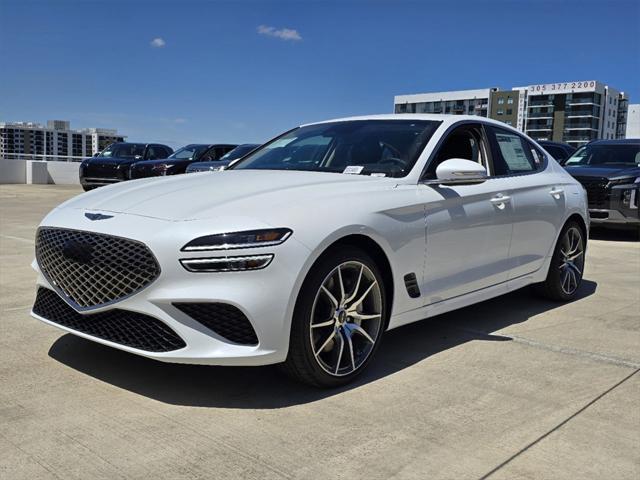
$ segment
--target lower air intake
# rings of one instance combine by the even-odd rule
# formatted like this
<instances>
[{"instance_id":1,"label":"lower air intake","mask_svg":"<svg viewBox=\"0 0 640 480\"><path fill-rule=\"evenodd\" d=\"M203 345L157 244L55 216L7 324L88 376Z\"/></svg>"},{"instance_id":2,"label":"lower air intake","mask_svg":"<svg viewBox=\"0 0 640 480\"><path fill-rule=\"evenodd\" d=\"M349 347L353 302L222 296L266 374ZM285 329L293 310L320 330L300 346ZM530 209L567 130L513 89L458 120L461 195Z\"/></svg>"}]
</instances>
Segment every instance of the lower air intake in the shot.
<instances>
[{"instance_id":1,"label":"lower air intake","mask_svg":"<svg viewBox=\"0 0 640 480\"><path fill-rule=\"evenodd\" d=\"M186 346L185 342L170 328L162 322L150 316L135 312L118 309L114 309L103 312L88 314L80 314L73 309L53 291L40 287L33 308L34 313L52 322L76 331L119 344L151 352L166 352L180 349Z\"/></svg>"},{"instance_id":2,"label":"lower air intake","mask_svg":"<svg viewBox=\"0 0 640 480\"><path fill-rule=\"evenodd\" d=\"M238 344L247 345L258 345L258 340L256 333L247 317L235 306L223 303L172 303L178 309L225 339Z\"/></svg>"}]
</instances>

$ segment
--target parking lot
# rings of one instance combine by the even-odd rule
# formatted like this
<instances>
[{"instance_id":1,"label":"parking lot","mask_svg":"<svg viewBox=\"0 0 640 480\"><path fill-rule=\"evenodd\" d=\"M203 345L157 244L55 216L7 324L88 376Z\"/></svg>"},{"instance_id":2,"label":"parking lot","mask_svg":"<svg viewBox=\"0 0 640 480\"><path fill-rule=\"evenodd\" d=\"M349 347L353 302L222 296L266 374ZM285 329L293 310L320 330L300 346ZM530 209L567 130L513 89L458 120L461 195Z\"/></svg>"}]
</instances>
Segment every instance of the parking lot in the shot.
<instances>
[{"instance_id":1,"label":"parking lot","mask_svg":"<svg viewBox=\"0 0 640 480\"><path fill-rule=\"evenodd\" d=\"M631 233L594 231L588 248L587 265L579 300L569 304L556 304L534 296L526 290L389 332L371 366L355 385L336 390L316 390L282 378L275 367L231 368L162 364L86 341L33 320L28 314L34 296L33 239L37 223L54 206L81 191L77 186L1 185L0 190L0 283L2 318L0 361L0 478L13 479L163 478L180 479L244 478L249 479L293 478L444 479L640 478L640 244Z\"/></svg>"}]
</instances>

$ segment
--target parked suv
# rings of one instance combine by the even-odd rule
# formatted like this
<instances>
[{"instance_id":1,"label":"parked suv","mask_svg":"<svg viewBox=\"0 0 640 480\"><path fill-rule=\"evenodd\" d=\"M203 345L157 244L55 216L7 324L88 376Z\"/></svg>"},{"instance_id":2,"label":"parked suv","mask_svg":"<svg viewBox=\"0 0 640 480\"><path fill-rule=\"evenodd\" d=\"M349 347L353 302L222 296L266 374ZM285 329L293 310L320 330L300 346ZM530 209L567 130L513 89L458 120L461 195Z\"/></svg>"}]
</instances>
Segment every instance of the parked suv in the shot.
<instances>
[{"instance_id":1,"label":"parked suv","mask_svg":"<svg viewBox=\"0 0 640 480\"><path fill-rule=\"evenodd\" d=\"M166 159L160 160L151 160L138 162L133 165L131 169L131 178L139 178L180 174L185 172L186 168L191 164L198 162L206 162L218 160L226 154L236 148L237 145L225 144L190 144L178 150Z\"/></svg>"},{"instance_id":2,"label":"parked suv","mask_svg":"<svg viewBox=\"0 0 640 480\"><path fill-rule=\"evenodd\" d=\"M587 192L590 218L593 224L614 225L640 227L640 221L638 205L639 201L640 177L640 139L629 139L627 140L602 140L592 142L578 149L564 164L567 171L583 185Z\"/></svg>"},{"instance_id":3,"label":"parked suv","mask_svg":"<svg viewBox=\"0 0 640 480\"><path fill-rule=\"evenodd\" d=\"M142 160L150 160L166 158L173 153L172 148L162 144L122 143L112 144L93 157L85 160L81 164L79 169L80 183L85 191L101 186L128 180L130 177L129 173L131 165Z\"/></svg>"}]
</instances>

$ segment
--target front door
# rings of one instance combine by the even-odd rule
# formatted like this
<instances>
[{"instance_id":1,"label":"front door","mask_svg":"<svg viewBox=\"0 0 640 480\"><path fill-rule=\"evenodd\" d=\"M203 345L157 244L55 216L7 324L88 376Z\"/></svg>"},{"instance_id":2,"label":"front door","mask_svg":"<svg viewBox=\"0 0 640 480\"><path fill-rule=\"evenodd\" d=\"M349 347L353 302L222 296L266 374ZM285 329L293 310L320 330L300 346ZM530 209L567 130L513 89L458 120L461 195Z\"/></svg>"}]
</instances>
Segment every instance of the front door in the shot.
<instances>
[{"instance_id":1,"label":"front door","mask_svg":"<svg viewBox=\"0 0 640 480\"><path fill-rule=\"evenodd\" d=\"M490 176L486 181L477 184L448 186L440 185L420 185L420 191L425 200L426 230L426 259L423 284L421 288L426 305L449 299L491 286L506 282L510 268L509 253L512 231L513 211L508 180ZM472 123L461 126L450 132L435 152L427 168L425 179L435 178L435 167L446 159L459 158L480 162L491 173L490 150L485 132L481 125Z\"/></svg>"}]
</instances>

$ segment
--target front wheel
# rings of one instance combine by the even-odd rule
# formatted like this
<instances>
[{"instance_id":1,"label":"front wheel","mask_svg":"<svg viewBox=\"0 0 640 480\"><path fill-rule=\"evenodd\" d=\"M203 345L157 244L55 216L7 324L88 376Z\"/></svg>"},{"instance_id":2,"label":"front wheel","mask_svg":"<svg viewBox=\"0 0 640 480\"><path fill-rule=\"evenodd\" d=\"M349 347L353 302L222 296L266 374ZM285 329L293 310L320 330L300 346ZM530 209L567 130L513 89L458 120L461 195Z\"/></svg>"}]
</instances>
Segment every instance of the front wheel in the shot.
<instances>
[{"instance_id":1,"label":"front wheel","mask_svg":"<svg viewBox=\"0 0 640 480\"><path fill-rule=\"evenodd\" d=\"M289 351L284 367L285 371L296 379L315 386L334 387L348 383L364 369L379 346L386 320L386 297L382 276L375 262L362 250L351 247L345 247L325 254L312 269L304 283L297 301L292 321Z\"/></svg>"},{"instance_id":2,"label":"front wheel","mask_svg":"<svg viewBox=\"0 0 640 480\"><path fill-rule=\"evenodd\" d=\"M562 301L572 300L576 295L582 280L585 262L585 253L586 241L579 223L570 220L564 227L559 237L550 265L546 280L539 287L540 292L545 296L553 300Z\"/></svg>"}]
</instances>

